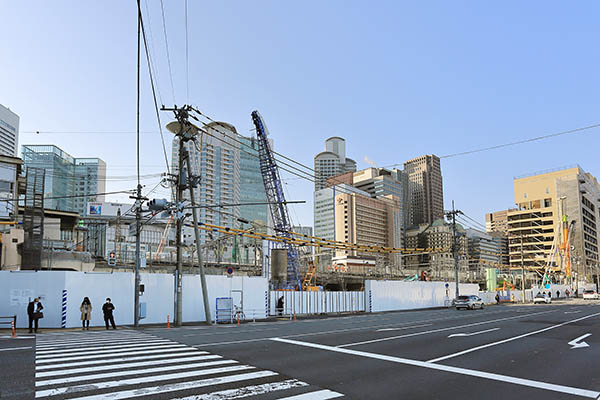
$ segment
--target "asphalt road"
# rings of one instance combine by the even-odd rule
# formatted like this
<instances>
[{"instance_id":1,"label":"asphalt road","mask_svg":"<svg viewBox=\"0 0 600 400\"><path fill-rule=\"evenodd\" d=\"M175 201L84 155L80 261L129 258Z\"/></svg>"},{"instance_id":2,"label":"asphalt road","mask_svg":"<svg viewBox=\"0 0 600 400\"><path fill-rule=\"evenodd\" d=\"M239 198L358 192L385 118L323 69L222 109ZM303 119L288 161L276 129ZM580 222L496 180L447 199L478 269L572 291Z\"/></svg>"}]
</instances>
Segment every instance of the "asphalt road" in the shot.
<instances>
[{"instance_id":1,"label":"asphalt road","mask_svg":"<svg viewBox=\"0 0 600 400\"><path fill-rule=\"evenodd\" d=\"M361 399L494 399L498 398L553 399L600 398L600 302L583 304L519 305L488 306L483 310L458 311L446 309L359 315L291 321L245 323L240 325L194 326L133 330L46 333L37 336L36 348L8 350L7 346L22 347L32 346L32 340L0 340L0 358L15 366L0 373L0 398L82 398L89 399L141 397L145 399L169 399L173 398L223 400L242 398L279 399L323 399L338 398Z\"/></svg>"}]
</instances>

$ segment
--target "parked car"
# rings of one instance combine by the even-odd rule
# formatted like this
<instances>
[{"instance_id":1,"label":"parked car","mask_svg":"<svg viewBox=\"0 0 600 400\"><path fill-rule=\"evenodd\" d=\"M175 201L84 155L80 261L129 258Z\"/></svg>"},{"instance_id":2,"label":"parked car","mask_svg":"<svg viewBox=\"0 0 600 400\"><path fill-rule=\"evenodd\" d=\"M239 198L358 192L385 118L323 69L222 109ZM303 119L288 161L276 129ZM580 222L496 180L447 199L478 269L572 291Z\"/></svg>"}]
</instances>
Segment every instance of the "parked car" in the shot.
<instances>
[{"instance_id":1,"label":"parked car","mask_svg":"<svg viewBox=\"0 0 600 400\"><path fill-rule=\"evenodd\" d=\"M597 300L600 299L600 295L596 292L593 290L584 290L583 293L583 299Z\"/></svg>"},{"instance_id":2,"label":"parked car","mask_svg":"<svg viewBox=\"0 0 600 400\"><path fill-rule=\"evenodd\" d=\"M482 299L477 296L473 295L465 296L458 296L454 303L457 310L462 308L467 309L473 309L477 308L484 309L484 303Z\"/></svg>"},{"instance_id":3,"label":"parked car","mask_svg":"<svg viewBox=\"0 0 600 400\"><path fill-rule=\"evenodd\" d=\"M551 303L551 297L544 293L538 293L534 298L533 300L534 304L542 303L549 304Z\"/></svg>"}]
</instances>

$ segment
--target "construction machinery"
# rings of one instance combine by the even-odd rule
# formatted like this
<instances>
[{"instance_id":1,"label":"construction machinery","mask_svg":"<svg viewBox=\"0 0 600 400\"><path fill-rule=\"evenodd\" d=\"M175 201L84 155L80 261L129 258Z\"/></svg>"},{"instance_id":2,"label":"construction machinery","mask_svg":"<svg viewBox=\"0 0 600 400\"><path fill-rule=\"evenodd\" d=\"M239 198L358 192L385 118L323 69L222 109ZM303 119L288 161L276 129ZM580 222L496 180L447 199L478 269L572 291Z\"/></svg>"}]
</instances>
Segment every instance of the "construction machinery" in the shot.
<instances>
[{"instance_id":1,"label":"construction machinery","mask_svg":"<svg viewBox=\"0 0 600 400\"><path fill-rule=\"evenodd\" d=\"M261 174L265 188L266 196L272 218L276 236L282 239L281 243L281 247L286 249L287 257L287 278L284 288L290 289L295 287L302 291L302 285L300 281L298 268L299 264L298 250L295 245L290 242L293 237L291 232L292 226L277 163L270 145L267 138L268 132L263 119L257 111L252 111L251 116L256 129Z\"/></svg>"}]
</instances>

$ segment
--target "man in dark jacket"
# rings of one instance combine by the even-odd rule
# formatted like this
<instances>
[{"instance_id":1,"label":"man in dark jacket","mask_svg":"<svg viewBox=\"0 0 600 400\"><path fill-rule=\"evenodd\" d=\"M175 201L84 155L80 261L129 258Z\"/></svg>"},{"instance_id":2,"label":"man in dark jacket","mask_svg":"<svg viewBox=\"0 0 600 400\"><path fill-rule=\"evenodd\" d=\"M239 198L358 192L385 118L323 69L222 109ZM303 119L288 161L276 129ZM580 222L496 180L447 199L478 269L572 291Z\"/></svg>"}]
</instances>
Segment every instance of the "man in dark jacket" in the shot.
<instances>
[{"instance_id":1,"label":"man in dark jacket","mask_svg":"<svg viewBox=\"0 0 600 400\"><path fill-rule=\"evenodd\" d=\"M116 307L111 303L111 299L107 298L105 303L102 308L103 313L106 327L107 331L109 328L109 320L114 330L116 327L113 315L113 311Z\"/></svg>"},{"instance_id":2,"label":"man in dark jacket","mask_svg":"<svg viewBox=\"0 0 600 400\"><path fill-rule=\"evenodd\" d=\"M38 324L40 316L41 310L43 310L43 306L39 300L39 298L35 298L33 301L29 302L27 309L28 316L29 320L29 333L33 333L32 327L34 326L36 334L38 330Z\"/></svg>"}]
</instances>

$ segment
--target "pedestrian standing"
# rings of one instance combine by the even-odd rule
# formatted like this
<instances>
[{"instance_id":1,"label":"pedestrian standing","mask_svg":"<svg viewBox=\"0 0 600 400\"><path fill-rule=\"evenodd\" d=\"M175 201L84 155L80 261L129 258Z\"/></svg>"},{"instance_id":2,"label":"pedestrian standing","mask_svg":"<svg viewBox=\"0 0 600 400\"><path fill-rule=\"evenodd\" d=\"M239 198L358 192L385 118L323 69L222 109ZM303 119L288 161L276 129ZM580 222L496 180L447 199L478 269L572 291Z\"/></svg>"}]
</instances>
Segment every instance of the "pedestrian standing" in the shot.
<instances>
[{"instance_id":1,"label":"pedestrian standing","mask_svg":"<svg viewBox=\"0 0 600 400\"><path fill-rule=\"evenodd\" d=\"M84 297L83 301L80 307L82 324L82 330L86 330L85 329L89 330L89 325L91 318L92 306L90 301L88 297Z\"/></svg>"},{"instance_id":2,"label":"pedestrian standing","mask_svg":"<svg viewBox=\"0 0 600 400\"><path fill-rule=\"evenodd\" d=\"M500 299L499 295L497 292L495 298L497 304L499 303Z\"/></svg>"},{"instance_id":3,"label":"pedestrian standing","mask_svg":"<svg viewBox=\"0 0 600 400\"><path fill-rule=\"evenodd\" d=\"M32 327L34 327L36 334L38 331L38 323L39 319L43 318L43 314L42 311L44 307L39 300L39 298L34 298L28 305L27 311L29 319L29 333L33 333Z\"/></svg>"},{"instance_id":4,"label":"pedestrian standing","mask_svg":"<svg viewBox=\"0 0 600 400\"><path fill-rule=\"evenodd\" d=\"M111 303L111 299L107 298L105 303L102 308L103 311L106 328L108 331L109 327L109 321L114 329L117 329L114 320L113 311L116 307Z\"/></svg>"},{"instance_id":5,"label":"pedestrian standing","mask_svg":"<svg viewBox=\"0 0 600 400\"><path fill-rule=\"evenodd\" d=\"M280 315L280 317L283 313L284 305L284 296L281 296L278 300L276 308L277 310L278 315Z\"/></svg>"},{"instance_id":6,"label":"pedestrian standing","mask_svg":"<svg viewBox=\"0 0 600 400\"><path fill-rule=\"evenodd\" d=\"M556 298L558 299L560 297L560 293L558 289L556 293Z\"/></svg>"}]
</instances>

